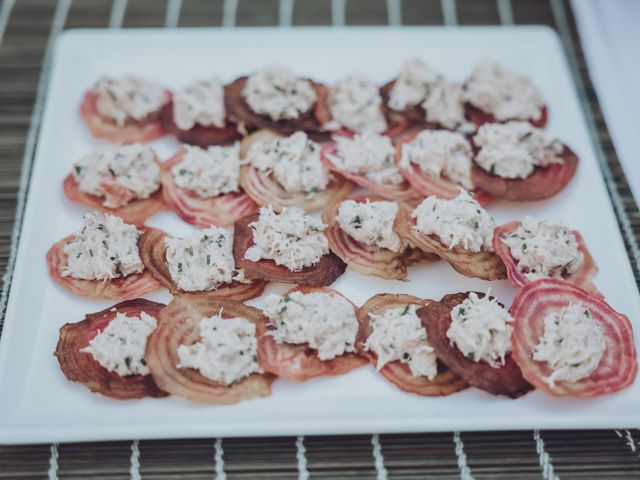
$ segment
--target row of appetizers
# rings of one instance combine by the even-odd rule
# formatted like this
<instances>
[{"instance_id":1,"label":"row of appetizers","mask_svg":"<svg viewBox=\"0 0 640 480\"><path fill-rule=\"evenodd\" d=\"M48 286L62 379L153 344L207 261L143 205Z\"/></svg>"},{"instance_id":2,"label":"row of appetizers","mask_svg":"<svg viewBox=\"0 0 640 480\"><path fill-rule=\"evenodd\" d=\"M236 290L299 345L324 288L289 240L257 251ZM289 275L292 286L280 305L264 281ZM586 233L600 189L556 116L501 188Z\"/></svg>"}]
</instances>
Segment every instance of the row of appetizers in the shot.
<instances>
[{"instance_id":1,"label":"row of appetizers","mask_svg":"<svg viewBox=\"0 0 640 480\"><path fill-rule=\"evenodd\" d=\"M342 375L369 362L388 380L404 391L426 396L448 395L472 386L493 394L516 398L535 388L556 396L598 396L623 389L634 382L637 371L636 355L629 318L612 310L602 299L562 280L537 280L520 289L509 311L488 294L473 292L448 294L438 302L407 295L377 294L359 308L341 294L327 287L298 286L281 295L267 295L263 311L231 300L177 295L168 306L142 299L129 300L62 327L55 354L66 378L116 400L177 395L201 403L226 404L271 394L271 384L277 377L300 382L319 376Z\"/></svg>"},{"instance_id":2,"label":"row of appetizers","mask_svg":"<svg viewBox=\"0 0 640 480\"><path fill-rule=\"evenodd\" d=\"M86 211L81 230L55 243L48 252L47 261L52 278L71 293L90 298L119 299L136 298L163 286L174 294L191 293L212 297L225 297L240 301L260 296L267 281L322 286L329 286L349 268L359 273L389 279L406 280L408 265L444 260L464 276L489 280L508 279L516 288L539 279L563 279L597 295L598 291L591 280L598 270L580 234L560 224L526 217L522 222L516 221L497 227L489 214L469 193L465 192L451 200L428 197L416 207L367 195L357 195L341 199L325 209L322 221L295 207L286 207L279 213L266 206L236 222L233 231L215 226L200 229L182 238L174 237L158 229L127 224L119 217Z\"/></svg>"},{"instance_id":3,"label":"row of appetizers","mask_svg":"<svg viewBox=\"0 0 640 480\"><path fill-rule=\"evenodd\" d=\"M243 76L226 85L214 78L196 81L173 93L157 83L133 76L100 78L85 95L80 109L85 122L95 137L118 143L146 142L170 133L186 144L215 145L232 143L244 133L259 129L268 129L284 134L304 131L315 137L327 137L330 132L343 129L353 133L369 133L396 132L410 125L470 132L485 122L526 121L543 128L547 121L547 108L540 92L528 79L491 61L483 61L463 84L445 78L431 69L421 59L415 58L404 62L398 77L380 87L361 74L352 75L329 86L298 76L288 68L277 65L267 66L249 76Z\"/></svg>"},{"instance_id":4,"label":"row of appetizers","mask_svg":"<svg viewBox=\"0 0 640 480\"><path fill-rule=\"evenodd\" d=\"M352 136L335 135L332 142L317 143L302 132L283 137L266 130L259 131L230 146L212 146L205 148L184 145L170 160L161 163L151 147L141 144L103 146L74 162L72 171L64 181L64 192L74 202L118 216L129 222L143 224L150 216L168 206L187 222L200 226L228 226L262 206L271 205L276 211L295 206L309 212L322 209L348 194L355 185L365 188L388 200L418 204L423 197L450 199L458 197L462 188L473 192L475 197L484 206L494 197L525 201L550 197L565 187L576 172L578 160L569 148L555 141L549 142L540 130L525 122L510 122L502 124L484 124L471 140L459 133L442 130L422 130L394 141L388 136L369 133Z\"/></svg>"}]
</instances>

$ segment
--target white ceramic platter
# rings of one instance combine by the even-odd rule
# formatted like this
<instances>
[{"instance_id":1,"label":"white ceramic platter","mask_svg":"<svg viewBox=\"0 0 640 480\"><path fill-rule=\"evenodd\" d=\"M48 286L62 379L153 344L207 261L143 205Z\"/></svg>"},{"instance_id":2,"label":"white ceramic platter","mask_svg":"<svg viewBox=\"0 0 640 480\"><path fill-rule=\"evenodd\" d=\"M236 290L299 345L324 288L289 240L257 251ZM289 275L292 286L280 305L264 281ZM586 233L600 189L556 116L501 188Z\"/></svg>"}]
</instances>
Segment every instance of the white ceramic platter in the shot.
<instances>
[{"instance_id":1,"label":"white ceramic platter","mask_svg":"<svg viewBox=\"0 0 640 480\"><path fill-rule=\"evenodd\" d=\"M498 224L527 215L562 221L581 232L601 269L595 282L614 308L629 315L640 333L638 293L565 58L556 34L544 27L465 28L362 28L191 30L85 30L66 32L58 41L34 167L0 351L0 442L15 443L173 437L226 436L473 430L625 427L640 426L640 382L620 393L595 399L554 398L537 391L517 400L497 398L472 388L445 398L425 398L401 392L368 366L338 378L322 378L299 384L276 380L272 396L229 406L198 405L177 397L114 402L65 380L53 355L60 326L107 307L110 303L85 300L66 293L49 279L45 261L46 250L57 240L78 229L84 209L65 200L61 186L74 160L97 145L82 124L78 109L82 94L102 74L139 74L176 88L193 79L216 75L227 81L275 61L321 81L331 82L353 72L362 72L381 84L396 75L404 58L418 55L439 72L462 81L482 58L490 57L530 78L542 91L550 108L549 132L570 145L581 158L577 175L567 189L551 200L527 204L497 202L489 207ZM445 293L489 288L508 306L515 291L504 281L491 283L462 277L443 262L411 269L409 282L385 281L348 272L333 285L359 305L378 292L401 292L438 300ZM191 230L170 211L153 217L149 223L177 235ZM177 142L165 139L153 144L164 160L178 148ZM155 300L170 301L167 292L149 296ZM284 292L285 285L271 285L267 292ZM249 303L260 306L260 299Z\"/></svg>"}]
</instances>

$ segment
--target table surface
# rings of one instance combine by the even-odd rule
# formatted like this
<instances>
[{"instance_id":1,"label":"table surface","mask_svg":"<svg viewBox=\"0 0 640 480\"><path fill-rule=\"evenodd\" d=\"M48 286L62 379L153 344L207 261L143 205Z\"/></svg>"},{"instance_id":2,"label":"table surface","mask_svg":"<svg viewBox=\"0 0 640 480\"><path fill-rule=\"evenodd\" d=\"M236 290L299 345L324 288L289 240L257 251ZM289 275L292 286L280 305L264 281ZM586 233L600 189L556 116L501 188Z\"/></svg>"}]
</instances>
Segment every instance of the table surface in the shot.
<instances>
[{"instance_id":1,"label":"table surface","mask_svg":"<svg viewBox=\"0 0 640 480\"><path fill-rule=\"evenodd\" d=\"M640 203L640 164L637 160L637 153L640 149L640 138L637 134L636 121L636 112L640 110L640 90L634 87L640 82L640 63L635 61L637 51L640 46L640 31L637 27L637 20L640 16L640 2L633 0L609 0L605 3L598 0L572 0L576 22L591 77L606 121L620 160L628 179L636 201Z\"/></svg>"},{"instance_id":2,"label":"table surface","mask_svg":"<svg viewBox=\"0 0 640 480\"><path fill-rule=\"evenodd\" d=\"M85 27L98 28L214 26L389 25L547 24L558 31L568 55L619 223L638 282L640 215L615 152L589 78L570 5L564 0L148 0L1 0L0 21L0 271L5 272L0 309L3 315L11 282L14 255L38 130L40 125L54 38L64 29ZM20 446L0 446L0 478L198 479L311 478L473 479L640 478L640 432L636 429L592 431L534 431L345 436L134 441Z\"/></svg>"}]
</instances>

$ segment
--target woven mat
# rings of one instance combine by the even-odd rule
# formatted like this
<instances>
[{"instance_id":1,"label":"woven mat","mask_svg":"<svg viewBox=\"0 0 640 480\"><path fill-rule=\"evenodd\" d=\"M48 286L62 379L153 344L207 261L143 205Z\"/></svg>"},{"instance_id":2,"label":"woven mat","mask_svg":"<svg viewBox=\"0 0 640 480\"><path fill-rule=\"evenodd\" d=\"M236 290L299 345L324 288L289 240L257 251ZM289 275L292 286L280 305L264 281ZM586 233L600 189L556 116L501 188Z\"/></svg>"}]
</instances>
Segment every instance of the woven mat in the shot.
<instances>
[{"instance_id":1,"label":"woven mat","mask_svg":"<svg viewBox=\"0 0 640 480\"><path fill-rule=\"evenodd\" d=\"M172 0L3 0L0 10L0 240L0 271L7 271L2 302L3 311L10 286L13 258L14 224L19 227L35 143L40 124L53 39L63 29L83 27L107 28L259 25L400 24L414 25L439 24L546 24L558 30L568 54L599 156L602 170L638 281L640 216L619 163L589 79L569 3L562 0ZM343 478L414 479L437 478L515 479L594 478L640 478L640 431L623 429L595 431L530 431L357 436L212 439L169 441L133 441L0 447L0 479L34 478L165 479Z\"/></svg>"}]
</instances>

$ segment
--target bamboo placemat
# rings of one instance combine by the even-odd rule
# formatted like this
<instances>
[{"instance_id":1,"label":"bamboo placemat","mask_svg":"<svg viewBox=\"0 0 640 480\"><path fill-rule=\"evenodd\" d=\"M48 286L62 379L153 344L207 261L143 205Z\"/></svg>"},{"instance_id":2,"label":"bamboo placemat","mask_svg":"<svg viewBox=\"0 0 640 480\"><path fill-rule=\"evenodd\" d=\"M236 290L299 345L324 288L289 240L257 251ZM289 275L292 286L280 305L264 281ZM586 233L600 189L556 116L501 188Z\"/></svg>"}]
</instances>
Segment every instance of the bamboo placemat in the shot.
<instances>
[{"instance_id":1,"label":"bamboo placemat","mask_svg":"<svg viewBox=\"0 0 640 480\"><path fill-rule=\"evenodd\" d=\"M11 281L15 248L24 206L34 149L42 114L53 40L63 29L83 27L105 28L266 25L385 25L545 24L557 30L569 57L606 181L638 282L640 216L612 144L587 71L570 6L567 0L158 0L3 0L0 9L0 238L0 271L6 272L0 307L3 313ZM640 478L640 431L628 429L593 431L531 431L320 437L251 438L137 441L21 446L0 446L0 478L199 479L296 479L316 478L471 479Z\"/></svg>"}]
</instances>

